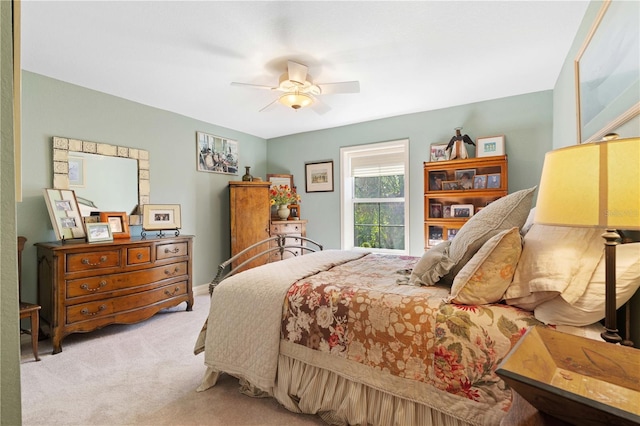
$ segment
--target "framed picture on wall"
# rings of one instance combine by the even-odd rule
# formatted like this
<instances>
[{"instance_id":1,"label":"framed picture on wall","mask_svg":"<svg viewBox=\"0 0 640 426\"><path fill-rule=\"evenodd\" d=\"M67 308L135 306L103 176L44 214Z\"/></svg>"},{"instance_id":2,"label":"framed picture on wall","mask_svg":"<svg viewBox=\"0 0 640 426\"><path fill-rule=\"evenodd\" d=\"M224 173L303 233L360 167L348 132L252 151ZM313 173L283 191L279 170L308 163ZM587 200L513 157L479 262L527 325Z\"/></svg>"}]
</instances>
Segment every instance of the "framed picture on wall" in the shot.
<instances>
[{"instance_id":1,"label":"framed picture on wall","mask_svg":"<svg viewBox=\"0 0 640 426\"><path fill-rule=\"evenodd\" d=\"M333 175L333 160L328 161L309 163L305 163L306 177L306 192L334 192Z\"/></svg>"},{"instance_id":2,"label":"framed picture on wall","mask_svg":"<svg viewBox=\"0 0 640 426\"><path fill-rule=\"evenodd\" d=\"M230 139L202 132L196 132L197 171L238 175L238 142Z\"/></svg>"}]
</instances>

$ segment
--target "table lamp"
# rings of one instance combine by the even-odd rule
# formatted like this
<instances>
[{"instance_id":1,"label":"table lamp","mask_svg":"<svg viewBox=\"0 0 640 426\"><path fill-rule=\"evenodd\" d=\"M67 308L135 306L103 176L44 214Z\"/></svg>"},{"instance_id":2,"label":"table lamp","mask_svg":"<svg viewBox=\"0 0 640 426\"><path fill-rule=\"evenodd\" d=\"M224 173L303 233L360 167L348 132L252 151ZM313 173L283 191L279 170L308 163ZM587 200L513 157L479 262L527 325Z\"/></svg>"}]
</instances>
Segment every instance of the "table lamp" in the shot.
<instances>
[{"instance_id":1,"label":"table lamp","mask_svg":"<svg viewBox=\"0 0 640 426\"><path fill-rule=\"evenodd\" d=\"M548 225L582 227L603 227L607 231L603 234L605 250L605 330L601 335L605 341L613 343L621 342L616 325L616 249L617 241L620 237L616 230L633 230L640 229L640 138L616 139L614 135L607 140L557 149L546 154L539 188L536 210L535 222Z\"/></svg>"}]
</instances>

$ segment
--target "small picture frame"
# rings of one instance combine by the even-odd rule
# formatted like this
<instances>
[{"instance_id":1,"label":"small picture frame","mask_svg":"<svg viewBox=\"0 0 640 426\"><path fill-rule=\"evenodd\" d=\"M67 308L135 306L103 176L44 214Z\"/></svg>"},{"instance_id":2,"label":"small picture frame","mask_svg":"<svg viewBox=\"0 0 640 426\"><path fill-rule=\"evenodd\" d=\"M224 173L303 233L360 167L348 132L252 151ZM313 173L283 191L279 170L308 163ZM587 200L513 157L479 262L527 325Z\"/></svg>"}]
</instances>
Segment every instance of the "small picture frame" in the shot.
<instances>
[{"instance_id":1,"label":"small picture frame","mask_svg":"<svg viewBox=\"0 0 640 426\"><path fill-rule=\"evenodd\" d=\"M443 209L443 218L451 218L451 205L445 205Z\"/></svg>"},{"instance_id":2,"label":"small picture frame","mask_svg":"<svg viewBox=\"0 0 640 426\"><path fill-rule=\"evenodd\" d=\"M486 189L487 187L487 176L486 174L484 175L477 175L474 177L473 188L476 189Z\"/></svg>"},{"instance_id":3,"label":"small picture frame","mask_svg":"<svg viewBox=\"0 0 640 426\"><path fill-rule=\"evenodd\" d=\"M447 180L447 176L446 172L442 171L435 171L429 173L429 191L438 191L443 190L442 183Z\"/></svg>"},{"instance_id":4,"label":"small picture frame","mask_svg":"<svg viewBox=\"0 0 640 426\"><path fill-rule=\"evenodd\" d=\"M333 175L333 160L330 161L317 162L309 163L305 163L305 171L306 177L305 181L306 185L305 190L307 193L314 192L334 192Z\"/></svg>"},{"instance_id":5,"label":"small picture frame","mask_svg":"<svg viewBox=\"0 0 640 426\"><path fill-rule=\"evenodd\" d=\"M83 239L86 237L86 233L83 220L80 211L75 194L74 190L48 189L44 189L44 197L57 240Z\"/></svg>"},{"instance_id":6,"label":"small picture frame","mask_svg":"<svg viewBox=\"0 0 640 426\"><path fill-rule=\"evenodd\" d=\"M487 183L486 188L489 189L489 188L494 189L501 188L501 175L500 173L496 173L494 174L488 174L487 177Z\"/></svg>"},{"instance_id":7,"label":"small picture frame","mask_svg":"<svg viewBox=\"0 0 640 426\"><path fill-rule=\"evenodd\" d=\"M469 218L473 216L474 212L474 206L471 204L462 204L458 205L451 205L451 214L453 218Z\"/></svg>"},{"instance_id":8,"label":"small picture frame","mask_svg":"<svg viewBox=\"0 0 640 426\"><path fill-rule=\"evenodd\" d=\"M112 235L114 239L125 238L130 238L129 226L126 212L100 212L100 222L104 222L109 223Z\"/></svg>"},{"instance_id":9,"label":"small picture frame","mask_svg":"<svg viewBox=\"0 0 640 426\"><path fill-rule=\"evenodd\" d=\"M442 187L443 191L452 191L461 190L462 188L458 180L453 180L451 181L443 181L442 183Z\"/></svg>"},{"instance_id":10,"label":"small picture frame","mask_svg":"<svg viewBox=\"0 0 640 426\"><path fill-rule=\"evenodd\" d=\"M143 207L143 230L172 230L181 228L181 213L179 204L170 204L166 205L152 204L145 204Z\"/></svg>"},{"instance_id":11,"label":"small picture frame","mask_svg":"<svg viewBox=\"0 0 640 426\"><path fill-rule=\"evenodd\" d=\"M494 156L505 155L505 136L503 135L496 136L484 137L477 138L476 145L476 157L485 157Z\"/></svg>"},{"instance_id":12,"label":"small picture frame","mask_svg":"<svg viewBox=\"0 0 640 426\"><path fill-rule=\"evenodd\" d=\"M448 230L447 228L447 240L452 240L456 235L458 231L458 229L453 229L449 228Z\"/></svg>"},{"instance_id":13,"label":"small picture frame","mask_svg":"<svg viewBox=\"0 0 640 426\"><path fill-rule=\"evenodd\" d=\"M85 187L85 163L83 158L77 157L69 156L68 161L68 167L69 187Z\"/></svg>"},{"instance_id":14,"label":"small picture frame","mask_svg":"<svg viewBox=\"0 0 640 426\"><path fill-rule=\"evenodd\" d=\"M428 242L430 246L433 246L438 244L442 242L443 240L443 227L439 226L430 226L428 227L429 231L429 238Z\"/></svg>"},{"instance_id":15,"label":"small picture frame","mask_svg":"<svg viewBox=\"0 0 640 426\"><path fill-rule=\"evenodd\" d=\"M463 170L455 170L455 179L459 182L461 189L466 190L473 189L473 184L476 173L476 169L467 169Z\"/></svg>"},{"instance_id":16,"label":"small picture frame","mask_svg":"<svg viewBox=\"0 0 640 426\"><path fill-rule=\"evenodd\" d=\"M448 160L448 154L446 149L447 143L443 144L437 143L439 144L431 144L430 149L430 162L444 161Z\"/></svg>"},{"instance_id":17,"label":"small picture frame","mask_svg":"<svg viewBox=\"0 0 640 426\"><path fill-rule=\"evenodd\" d=\"M290 211L290 215L288 219L289 220L299 220L301 216L300 215L300 206L296 204L290 204L292 205L288 205L288 207Z\"/></svg>"},{"instance_id":18,"label":"small picture frame","mask_svg":"<svg viewBox=\"0 0 640 426\"><path fill-rule=\"evenodd\" d=\"M431 203L430 206L430 218L442 218L443 216L443 207L441 203Z\"/></svg>"},{"instance_id":19,"label":"small picture frame","mask_svg":"<svg viewBox=\"0 0 640 426\"><path fill-rule=\"evenodd\" d=\"M104 242L113 241L110 223L106 222L98 222L94 223L86 223L87 231L87 240L89 243L98 242Z\"/></svg>"}]
</instances>

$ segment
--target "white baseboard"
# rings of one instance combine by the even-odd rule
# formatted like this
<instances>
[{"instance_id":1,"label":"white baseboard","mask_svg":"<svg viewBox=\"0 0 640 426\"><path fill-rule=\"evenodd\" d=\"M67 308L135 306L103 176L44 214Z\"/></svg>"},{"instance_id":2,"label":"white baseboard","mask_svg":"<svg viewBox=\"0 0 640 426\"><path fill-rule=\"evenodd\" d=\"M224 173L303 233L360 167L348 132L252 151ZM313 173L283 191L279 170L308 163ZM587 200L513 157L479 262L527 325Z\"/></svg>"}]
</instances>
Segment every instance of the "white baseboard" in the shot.
<instances>
[{"instance_id":1,"label":"white baseboard","mask_svg":"<svg viewBox=\"0 0 640 426\"><path fill-rule=\"evenodd\" d=\"M209 290L209 283L205 284L199 285L193 287L193 292L194 296L205 295L203 294L208 294Z\"/></svg>"}]
</instances>

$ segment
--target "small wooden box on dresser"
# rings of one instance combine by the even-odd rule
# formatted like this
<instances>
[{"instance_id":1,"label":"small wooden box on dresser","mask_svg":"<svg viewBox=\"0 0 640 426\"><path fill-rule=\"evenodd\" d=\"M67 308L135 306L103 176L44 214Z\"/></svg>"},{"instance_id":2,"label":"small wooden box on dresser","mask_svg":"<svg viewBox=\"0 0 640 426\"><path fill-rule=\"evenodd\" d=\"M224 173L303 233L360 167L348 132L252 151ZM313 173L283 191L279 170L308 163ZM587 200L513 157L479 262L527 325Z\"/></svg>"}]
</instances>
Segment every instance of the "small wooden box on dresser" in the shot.
<instances>
[{"instance_id":1,"label":"small wooden box on dresser","mask_svg":"<svg viewBox=\"0 0 640 426\"><path fill-rule=\"evenodd\" d=\"M508 172L507 155L433 162L424 162L424 232L425 250L443 241L454 238L456 233L470 217L465 215L455 215L452 206L472 206L471 216L491 202L508 194ZM455 182L466 172L473 175L464 189ZM464 213L469 207L460 210ZM476 183L475 177L480 179Z\"/></svg>"},{"instance_id":2,"label":"small wooden box on dresser","mask_svg":"<svg viewBox=\"0 0 640 426\"><path fill-rule=\"evenodd\" d=\"M71 333L92 331L110 324L131 324L147 319L163 309L177 305L184 301L187 305L186 310L191 312L194 301L192 287L192 258L193 236L154 238L134 238L102 243L51 242L47 243L36 243L38 264L38 301L42 305L41 318L49 325L54 354L61 352L61 340Z\"/></svg>"}]
</instances>

